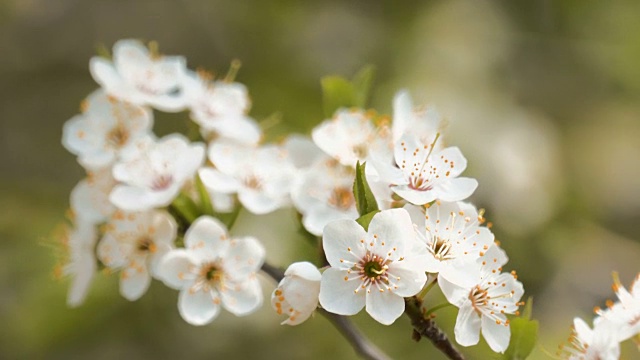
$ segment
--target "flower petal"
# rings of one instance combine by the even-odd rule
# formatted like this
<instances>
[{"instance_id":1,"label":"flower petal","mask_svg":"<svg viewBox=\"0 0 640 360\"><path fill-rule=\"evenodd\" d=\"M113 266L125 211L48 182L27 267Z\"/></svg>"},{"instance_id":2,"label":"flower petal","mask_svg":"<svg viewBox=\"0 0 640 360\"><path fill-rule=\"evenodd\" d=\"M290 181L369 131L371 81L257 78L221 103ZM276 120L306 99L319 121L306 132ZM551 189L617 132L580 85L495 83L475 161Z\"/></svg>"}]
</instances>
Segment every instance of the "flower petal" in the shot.
<instances>
[{"instance_id":1,"label":"flower petal","mask_svg":"<svg viewBox=\"0 0 640 360\"><path fill-rule=\"evenodd\" d=\"M359 289L362 282L357 277L346 280L347 272L332 268L328 268L322 275L319 299L320 303L324 309L332 313L343 315L353 315L359 312L364 307L366 302L366 289Z\"/></svg>"},{"instance_id":2,"label":"flower petal","mask_svg":"<svg viewBox=\"0 0 640 360\"><path fill-rule=\"evenodd\" d=\"M332 267L346 269L352 267L347 262L357 262L365 255L366 251L365 245L360 241L367 239L367 233L356 221L344 219L345 220L337 220L330 223L324 228L323 235L323 246L327 260ZM343 259L345 262L341 262Z\"/></svg>"},{"instance_id":3,"label":"flower petal","mask_svg":"<svg viewBox=\"0 0 640 360\"><path fill-rule=\"evenodd\" d=\"M242 284L232 284L224 289L220 294L222 299L222 303L227 310L237 316L242 316L250 314L259 308L263 302L263 296L261 287L259 282L255 275L248 280L244 280Z\"/></svg>"},{"instance_id":4,"label":"flower petal","mask_svg":"<svg viewBox=\"0 0 640 360\"><path fill-rule=\"evenodd\" d=\"M201 216L190 226L185 235L184 242L187 249L201 251L205 251L213 255L223 257L226 253L230 242L226 227L217 219L210 216Z\"/></svg>"},{"instance_id":5,"label":"flower petal","mask_svg":"<svg viewBox=\"0 0 640 360\"><path fill-rule=\"evenodd\" d=\"M190 289L183 289L180 293L178 303L178 307L180 314L184 320L193 325L201 326L209 323L220 313L220 305L215 302L213 296L216 296L217 301L219 301L216 293L215 295L210 292L200 291L190 291Z\"/></svg>"},{"instance_id":6,"label":"flower petal","mask_svg":"<svg viewBox=\"0 0 640 360\"><path fill-rule=\"evenodd\" d=\"M436 195L438 199L445 201L461 201L471 196L478 186L478 183L476 179L462 177L460 178L456 178L446 182L440 182L434 186L433 191Z\"/></svg>"},{"instance_id":7,"label":"flower petal","mask_svg":"<svg viewBox=\"0 0 640 360\"><path fill-rule=\"evenodd\" d=\"M486 316L482 316L482 332L483 336L492 350L498 353L503 353L507 348L509 344L510 336L510 329L509 325L505 325L506 316L499 325L495 319L490 318Z\"/></svg>"},{"instance_id":8,"label":"flower petal","mask_svg":"<svg viewBox=\"0 0 640 360\"><path fill-rule=\"evenodd\" d=\"M190 276L190 269L195 266L194 260L186 249L178 249L172 251L165 255L157 269L157 277L166 285L171 288L178 289L183 289L194 281Z\"/></svg>"},{"instance_id":9,"label":"flower petal","mask_svg":"<svg viewBox=\"0 0 640 360\"><path fill-rule=\"evenodd\" d=\"M371 293L366 294L366 311L377 321L385 325L391 325L396 319L400 317L404 311L405 305L403 297L397 295L390 291L381 292L376 288L372 286L371 289Z\"/></svg>"},{"instance_id":10,"label":"flower petal","mask_svg":"<svg viewBox=\"0 0 640 360\"><path fill-rule=\"evenodd\" d=\"M472 306L471 301L467 299L460 308L458 313L454 330L456 342L463 346L469 346L477 344L479 341L481 325L481 318L475 311Z\"/></svg>"},{"instance_id":11,"label":"flower petal","mask_svg":"<svg viewBox=\"0 0 640 360\"><path fill-rule=\"evenodd\" d=\"M239 181L231 176L224 174L217 170L212 168L207 168L199 169L199 175L204 185L209 189L213 191L224 193L236 193L240 185Z\"/></svg>"},{"instance_id":12,"label":"flower petal","mask_svg":"<svg viewBox=\"0 0 640 360\"><path fill-rule=\"evenodd\" d=\"M134 301L140 298L148 289L151 281L151 277L148 272L146 266L138 264L138 266L132 266L122 269L120 283L120 294L129 301Z\"/></svg>"},{"instance_id":13,"label":"flower petal","mask_svg":"<svg viewBox=\"0 0 640 360\"><path fill-rule=\"evenodd\" d=\"M370 222L368 230L368 235L373 238L374 247L368 244L372 252L384 256L386 255L388 259L395 260L403 256L405 252L406 244L414 242L416 237L412 222L408 212L404 208L387 210L377 213Z\"/></svg>"},{"instance_id":14,"label":"flower petal","mask_svg":"<svg viewBox=\"0 0 640 360\"><path fill-rule=\"evenodd\" d=\"M260 269L264 261L265 254L265 250L263 246L256 238L247 236L249 237L236 238L230 241L229 247L224 260L225 271L234 279L241 281L252 275Z\"/></svg>"}]
</instances>

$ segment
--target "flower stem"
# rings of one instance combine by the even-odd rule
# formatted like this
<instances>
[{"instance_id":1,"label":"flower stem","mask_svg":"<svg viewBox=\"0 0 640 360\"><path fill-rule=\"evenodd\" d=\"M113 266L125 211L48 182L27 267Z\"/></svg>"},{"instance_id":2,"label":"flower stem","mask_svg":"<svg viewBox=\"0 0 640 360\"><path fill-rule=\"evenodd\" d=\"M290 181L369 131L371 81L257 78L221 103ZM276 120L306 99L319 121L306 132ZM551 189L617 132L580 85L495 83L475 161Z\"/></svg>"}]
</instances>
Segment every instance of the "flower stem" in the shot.
<instances>
[{"instance_id":1,"label":"flower stem","mask_svg":"<svg viewBox=\"0 0 640 360\"><path fill-rule=\"evenodd\" d=\"M323 309L317 309L316 311L323 316L334 325L334 326L351 345L359 356L364 359L371 360L390 360L390 358L376 346L358 330L350 320L344 316L330 313ZM265 262L262 267L262 271L278 282L284 277L284 271Z\"/></svg>"},{"instance_id":2,"label":"flower stem","mask_svg":"<svg viewBox=\"0 0 640 360\"><path fill-rule=\"evenodd\" d=\"M427 317L436 311L440 309L452 306L452 304L448 303L444 303L437 305L428 309L424 316Z\"/></svg>"},{"instance_id":3,"label":"flower stem","mask_svg":"<svg viewBox=\"0 0 640 360\"><path fill-rule=\"evenodd\" d=\"M183 193L180 193L174 200L171 204L171 207L185 220L190 224L194 222L200 215L200 212L197 205L195 203L190 197Z\"/></svg>"},{"instance_id":4,"label":"flower stem","mask_svg":"<svg viewBox=\"0 0 640 360\"><path fill-rule=\"evenodd\" d=\"M417 296L418 298L422 300L426 295L437 283L437 275L436 275L433 281L426 286Z\"/></svg>"}]
</instances>

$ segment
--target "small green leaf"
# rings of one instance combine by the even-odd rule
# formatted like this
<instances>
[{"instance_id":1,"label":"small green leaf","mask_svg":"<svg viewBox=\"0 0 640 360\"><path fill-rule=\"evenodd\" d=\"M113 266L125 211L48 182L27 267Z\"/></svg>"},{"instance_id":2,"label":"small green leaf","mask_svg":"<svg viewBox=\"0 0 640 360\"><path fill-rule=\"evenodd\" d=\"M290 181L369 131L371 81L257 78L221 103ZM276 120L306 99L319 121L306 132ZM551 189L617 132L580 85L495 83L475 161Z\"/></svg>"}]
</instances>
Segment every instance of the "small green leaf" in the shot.
<instances>
[{"instance_id":1,"label":"small green leaf","mask_svg":"<svg viewBox=\"0 0 640 360\"><path fill-rule=\"evenodd\" d=\"M199 196L200 204L200 209L202 213L207 215L214 216L215 212L214 212L213 208L209 194L204 185L198 173L195 178L195 182L197 191Z\"/></svg>"},{"instance_id":2,"label":"small green leaf","mask_svg":"<svg viewBox=\"0 0 640 360\"><path fill-rule=\"evenodd\" d=\"M95 48L96 50L96 54L100 57L110 60L112 59L112 56L110 52L108 47L103 43L98 43Z\"/></svg>"},{"instance_id":3,"label":"small green leaf","mask_svg":"<svg viewBox=\"0 0 640 360\"><path fill-rule=\"evenodd\" d=\"M526 305L522 313L522 316L512 319L510 323L511 334L511 338L509 346L503 357L506 360L522 360L527 358L532 351L537 341L538 325L539 327L538 321L534 320L531 320L533 299L529 297L526 302Z\"/></svg>"},{"instance_id":4,"label":"small green leaf","mask_svg":"<svg viewBox=\"0 0 640 360\"><path fill-rule=\"evenodd\" d=\"M372 212L379 210L378 207L377 202L368 184L365 173L366 162L362 164L358 161L356 165L356 174L353 187L353 191L357 209L360 215L363 216Z\"/></svg>"},{"instance_id":5,"label":"small green leaf","mask_svg":"<svg viewBox=\"0 0 640 360\"><path fill-rule=\"evenodd\" d=\"M354 77L352 81L352 85L354 90L354 105L362 108L366 108L368 101L372 84L374 79L375 73L375 67L372 65L367 65L358 72Z\"/></svg>"},{"instance_id":6,"label":"small green leaf","mask_svg":"<svg viewBox=\"0 0 640 360\"><path fill-rule=\"evenodd\" d=\"M176 210L177 214L183 218L189 225L191 224L202 214L200 210L193 200L186 194L181 192L173 201L170 206Z\"/></svg>"},{"instance_id":7,"label":"small green leaf","mask_svg":"<svg viewBox=\"0 0 640 360\"><path fill-rule=\"evenodd\" d=\"M323 94L323 101L325 116L328 118L332 117L336 110L342 107L350 107L355 106L355 91L353 86L350 82L343 78L338 76L328 76L321 79L321 83Z\"/></svg>"},{"instance_id":8,"label":"small green leaf","mask_svg":"<svg viewBox=\"0 0 640 360\"><path fill-rule=\"evenodd\" d=\"M356 219L356 222L362 226L365 230L366 231L368 231L368 227L371 221L376 214L380 212L380 210L375 210Z\"/></svg>"},{"instance_id":9,"label":"small green leaf","mask_svg":"<svg viewBox=\"0 0 640 360\"><path fill-rule=\"evenodd\" d=\"M515 318L510 321L511 334L511 338L509 346L503 357L506 360L524 360L529 356L536 344L539 324L537 320L530 320L522 318Z\"/></svg>"}]
</instances>

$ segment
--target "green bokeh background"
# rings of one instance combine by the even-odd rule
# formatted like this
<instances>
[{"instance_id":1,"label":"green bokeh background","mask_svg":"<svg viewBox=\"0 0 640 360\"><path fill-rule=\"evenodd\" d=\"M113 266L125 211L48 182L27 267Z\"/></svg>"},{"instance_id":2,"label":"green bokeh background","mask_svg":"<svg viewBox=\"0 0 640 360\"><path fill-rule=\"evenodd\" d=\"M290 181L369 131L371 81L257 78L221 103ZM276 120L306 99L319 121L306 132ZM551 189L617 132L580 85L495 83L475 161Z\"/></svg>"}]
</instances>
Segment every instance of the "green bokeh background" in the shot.
<instances>
[{"instance_id":1,"label":"green bokeh background","mask_svg":"<svg viewBox=\"0 0 640 360\"><path fill-rule=\"evenodd\" d=\"M418 103L435 104L449 123L448 143L459 146L469 159L468 176L476 177L481 185L472 199L496 225L492 228L511 258L508 268L517 270L529 296L535 297L533 316L540 321L541 341L531 358L542 359L567 337L573 316L592 318L591 308L612 297L610 273L617 270L626 285L640 269L640 3L636 1L554 0L452 1L247 1L0 0L0 353L0 359L227 358L283 359L354 358L354 352L321 316L295 328L276 325L281 321L267 306L249 317L237 318L225 313L210 326L192 328L181 320L176 309L177 293L156 283L141 300L131 304L117 294L117 276L99 274L83 307L68 310L65 305L67 282L55 280L51 272L55 262L51 231L63 220L70 190L84 174L81 168L60 143L62 124L78 112L79 101L97 87L88 72L88 61L101 44L108 48L121 37L159 41L161 52L187 56L189 66L225 73L232 58L244 63L237 80L248 85L253 101L252 115L259 120L279 112L283 121L267 130L268 139L277 140L289 132L306 133L323 119L319 78L329 74L350 76L365 64L374 64L378 71L371 105L383 113L390 113L393 94L400 88L409 88ZM295 215L289 209L262 218L243 213L234 233L258 235L266 244L269 261L283 265L299 259L313 259L315 249L296 233ZM380 347L397 359L443 359L427 342L413 343L408 319L402 318L388 328L361 314L353 319ZM186 130L185 115L156 115L156 129L159 134ZM454 308L440 310L438 322L453 338ZM471 360L490 358L483 340L478 347L463 350ZM623 359L640 359L634 345L624 344ZM265 297L274 285L265 279ZM441 302L436 295L428 300L431 305Z\"/></svg>"}]
</instances>

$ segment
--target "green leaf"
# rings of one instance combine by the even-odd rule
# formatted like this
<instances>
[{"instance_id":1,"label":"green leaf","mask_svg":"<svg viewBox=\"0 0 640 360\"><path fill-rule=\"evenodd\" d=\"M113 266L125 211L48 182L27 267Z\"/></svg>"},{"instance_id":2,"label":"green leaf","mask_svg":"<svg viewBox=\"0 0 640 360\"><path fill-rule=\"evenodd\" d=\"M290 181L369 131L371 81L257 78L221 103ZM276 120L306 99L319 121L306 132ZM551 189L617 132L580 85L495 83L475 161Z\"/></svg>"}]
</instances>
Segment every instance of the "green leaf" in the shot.
<instances>
[{"instance_id":1,"label":"green leaf","mask_svg":"<svg viewBox=\"0 0 640 360\"><path fill-rule=\"evenodd\" d=\"M183 218L189 225L191 224L202 214L200 210L193 200L187 195L181 192L173 201L170 206L176 210L177 214Z\"/></svg>"},{"instance_id":2,"label":"green leaf","mask_svg":"<svg viewBox=\"0 0 640 360\"><path fill-rule=\"evenodd\" d=\"M198 173L195 178L195 182L197 191L199 196L200 204L200 209L202 213L208 215L213 216L215 215L209 194L204 185Z\"/></svg>"},{"instance_id":3,"label":"green leaf","mask_svg":"<svg viewBox=\"0 0 640 360\"><path fill-rule=\"evenodd\" d=\"M358 160L356 167L356 174L353 187L353 191L356 202L357 209L360 215L363 216L372 212L379 210L376 200L368 184L365 174L366 163L361 164Z\"/></svg>"},{"instance_id":4,"label":"green leaf","mask_svg":"<svg viewBox=\"0 0 640 360\"><path fill-rule=\"evenodd\" d=\"M356 222L362 226L365 230L366 231L368 231L368 227L372 219L376 214L380 212L380 210L375 210L356 219Z\"/></svg>"},{"instance_id":5,"label":"green leaf","mask_svg":"<svg viewBox=\"0 0 640 360\"><path fill-rule=\"evenodd\" d=\"M530 297L523 312L522 316L512 319L510 323L511 335L509 346L504 354L503 359L508 360L524 360L529 356L536 344L539 325L538 320L531 320L532 306L532 298Z\"/></svg>"},{"instance_id":6,"label":"green leaf","mask_svg":"<svg viewBox=\"0 0 640 360\"><path fill-rule=\"evenodd\" d=\"M375 66L371 65L367 65L358 72L354 77L352 81L352 85L354 90L354 105L362 108L366 108L368 101L372 84L374 79L375 73Z\"/></svg>"},{"instance_id":7,"label":"green leaf","mask_svg":"<svg viewBox=\"0 0 640 360\"><path fill-rule=\"evenodd\" d=\"M363 68L355 75L351 81L339 76L327 76L321 79L321 83L323 94L323 102L325 114L328 118L332 117L336 110L342 107L356 107L365 108L368 100L375 73L375 66L369 65Z\"/></svg>"},{"instance_id":8,"label":"green leaf","mask_svg":"<svg viewBox=\"0 0 640 360\"><path fill-rule=\"evenodd\" d=\"M328 76L321 79L321 83L323 94L323 101L325 116L328 118L332 117L336 110L342 107L350 107L355 106L355 91L352 83L341 77L337 76Z\"/></svg>"}]
</instances>

